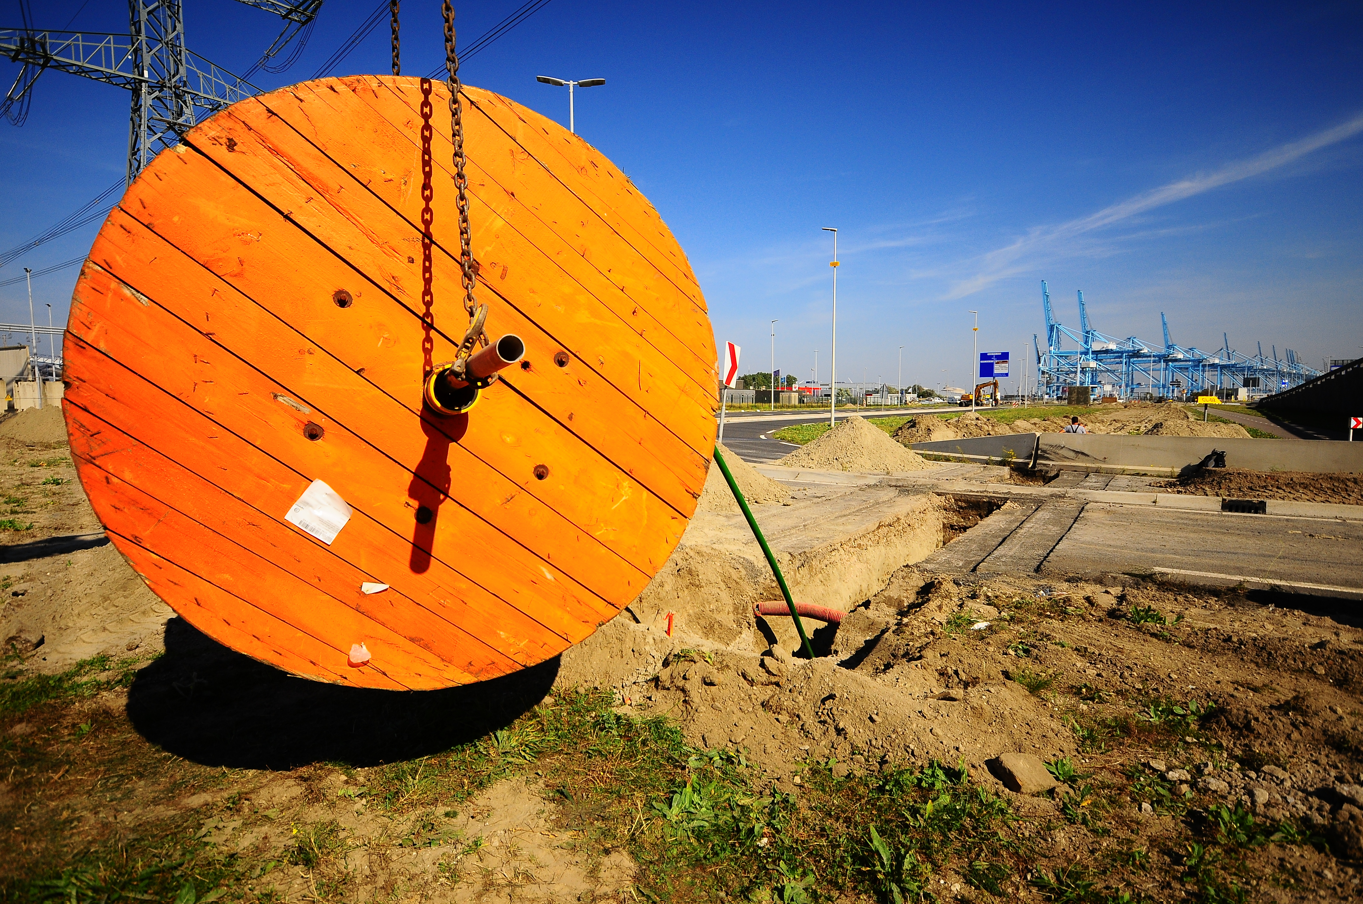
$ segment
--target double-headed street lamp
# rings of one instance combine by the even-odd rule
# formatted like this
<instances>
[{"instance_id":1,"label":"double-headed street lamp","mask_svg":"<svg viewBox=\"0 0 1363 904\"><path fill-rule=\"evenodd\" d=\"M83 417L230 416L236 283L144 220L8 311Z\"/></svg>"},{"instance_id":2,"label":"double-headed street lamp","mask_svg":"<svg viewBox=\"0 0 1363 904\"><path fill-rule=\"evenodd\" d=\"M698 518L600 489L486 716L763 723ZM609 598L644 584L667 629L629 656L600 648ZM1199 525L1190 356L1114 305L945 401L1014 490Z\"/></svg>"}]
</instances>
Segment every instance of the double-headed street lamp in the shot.
<instances>
[{"instance_id":1,"label":"double-headed street lamp","mask_svg":"<svg viewBox=\"0 0 1363 904\"><path fill-rule=\"evenodd\" d=\"M565 80L541 75L536 77L537 82L561 87L566 85L569 89L570 105L570 132L575 133L574 92L575 87L591 87L604 85L607 81L603 78L596 78L581 80Z\"/></svg>"}]
</instances>

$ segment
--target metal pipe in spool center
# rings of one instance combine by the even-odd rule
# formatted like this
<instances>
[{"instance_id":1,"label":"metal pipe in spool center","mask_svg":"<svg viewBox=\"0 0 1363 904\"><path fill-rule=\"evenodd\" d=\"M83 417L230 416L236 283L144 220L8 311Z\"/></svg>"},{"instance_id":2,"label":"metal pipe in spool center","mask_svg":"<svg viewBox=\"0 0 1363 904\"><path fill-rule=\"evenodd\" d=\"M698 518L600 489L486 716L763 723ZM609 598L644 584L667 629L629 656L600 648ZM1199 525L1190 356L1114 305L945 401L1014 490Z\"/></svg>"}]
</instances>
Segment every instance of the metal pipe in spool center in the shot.
<instances>
[{"instance_id":1,"label":"metal pipe in spool center","mask_svg":"<svg viewBox=\"0 0 1363 904\"><path fill-rule=\"evenodd\" d=\"M463 376L457 374L453 362L438 366L426 381L424 392L426 402L435 412L445 415L454 415L468 411L477 401L481 390L495 382L497 372L519 361L525 353L524 341L514 334L505 334L495 342L475 353L465 362Z\"/></svg>"}]
</instances>

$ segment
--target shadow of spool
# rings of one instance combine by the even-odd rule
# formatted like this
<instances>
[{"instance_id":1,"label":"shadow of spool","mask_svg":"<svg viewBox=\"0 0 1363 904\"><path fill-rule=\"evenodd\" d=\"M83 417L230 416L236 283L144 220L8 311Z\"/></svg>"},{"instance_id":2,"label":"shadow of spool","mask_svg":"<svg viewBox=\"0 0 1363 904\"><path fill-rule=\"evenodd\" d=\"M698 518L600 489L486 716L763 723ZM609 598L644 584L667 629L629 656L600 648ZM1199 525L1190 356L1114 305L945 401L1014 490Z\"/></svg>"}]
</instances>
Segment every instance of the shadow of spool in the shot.
<instances>
[{"instance_id":1,"label":"shadow of spool","mask_svg":"<svg viewBox=\"0 0 1363 904\"><path fill-rule=\"evenodd\" d=\"M317 762L367 766L432 755L506 727L547 695L558 672L558 658L513 674L472 685L433 691L392 691L343 687L297 678L221 646L177 616L166 623L166 653L138 673L128 692L127 715L138 733L167 751L202 765L281 770Z\"/></svg>"}]
</instances>

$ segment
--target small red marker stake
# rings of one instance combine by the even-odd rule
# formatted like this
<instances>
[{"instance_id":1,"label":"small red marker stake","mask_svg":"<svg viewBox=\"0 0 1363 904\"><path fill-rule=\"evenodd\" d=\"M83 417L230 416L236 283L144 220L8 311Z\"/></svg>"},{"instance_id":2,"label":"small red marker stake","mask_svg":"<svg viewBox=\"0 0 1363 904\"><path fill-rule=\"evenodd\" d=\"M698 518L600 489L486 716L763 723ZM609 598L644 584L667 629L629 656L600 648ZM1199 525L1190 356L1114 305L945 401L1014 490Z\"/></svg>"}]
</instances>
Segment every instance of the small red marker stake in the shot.
<instances>
[{"instance_id":1,"label":"small red marker stake","mask_svg":"<svg viewBox=\"0 0 1363 904\"><path fill-rule=\"evenodd\" d=\"M673 613L667 613L667 620L666 635L672 637L674 616Z\"/></svg>"}]
</instances>

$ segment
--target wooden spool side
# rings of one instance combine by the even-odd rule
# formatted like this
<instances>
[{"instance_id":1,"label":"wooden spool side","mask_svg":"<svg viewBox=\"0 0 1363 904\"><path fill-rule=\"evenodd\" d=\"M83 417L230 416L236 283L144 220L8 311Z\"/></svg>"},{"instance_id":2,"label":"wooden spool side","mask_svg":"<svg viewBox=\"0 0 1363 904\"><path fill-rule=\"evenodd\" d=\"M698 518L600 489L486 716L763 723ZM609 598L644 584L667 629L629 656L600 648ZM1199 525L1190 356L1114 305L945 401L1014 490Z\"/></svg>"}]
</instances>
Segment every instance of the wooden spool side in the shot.
<instances>
[{"instance_id":1,"label":"wooden spool side","mask_svg":"<svg viewBox=\"0 0 1363 904\"><path fill-rule=\"evenodd\" d=\"M365 77L305 83L236 104L203 123L142 173L104 225L77 284L66 343L68 427L80 477L111 537L153 589L200 630L242 652L300 675L358 686L432 688L488 678L541 662L586 637L639 593L675 548L704 484L715 433L715 350L702 295L682 252L649 203L595 149L534 113L489 92L466 88L466 144L479 299L490 305L487 333L520 335L528 352L465 416L444 419L422 409L421 382L430 365L452 359L465 327L444 85L414 78ZM285 512L318 479L336 490L353 512L330 545L284 519ZM346 654L361 642L373 658L362 668L349 667ZM364 594L365 582L390 588Z\"/></svg>"}]
</instances>

